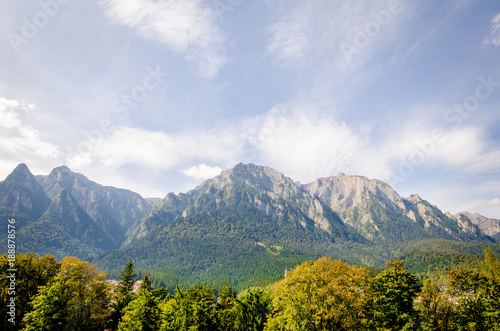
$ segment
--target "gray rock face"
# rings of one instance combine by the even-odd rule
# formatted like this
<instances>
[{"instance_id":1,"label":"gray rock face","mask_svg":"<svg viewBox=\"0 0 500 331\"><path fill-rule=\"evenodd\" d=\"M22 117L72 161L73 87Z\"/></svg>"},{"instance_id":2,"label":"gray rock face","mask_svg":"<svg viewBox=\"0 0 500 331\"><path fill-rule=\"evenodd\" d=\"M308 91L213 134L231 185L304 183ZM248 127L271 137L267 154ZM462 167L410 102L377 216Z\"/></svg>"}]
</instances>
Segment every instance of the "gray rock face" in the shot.
<instances>
[{"instance_id":1,"label":"gray rock face","mask_svg":"<svg viewBox=\"0 0 500 331\"><path fill-rule=\"evenodd\" d=\"M497 241L500 241L500 220L485 217L476 213L472 214L468 212L461 212L454 216L457 219L463 219L464 217L473 224L477 226L480 230L484 234L491 237Z\"/></svg>"},{"instance_id":2,"label":"gray rock face","mask_svg":"<svg viewBox=\"0 0 500 331\"><path fill-rule=\"evenodd\" d=\"M414 232L417 237L438 237L455 240L486 240L484 234L473 224L467 220L454 218L442 213L437 207L432 205L416 194L404 199L387 184L379 180L358 176L349 176L342 174L337 176L321 178L311 183L303 185L304 189L328 205L331 209L339 214L345 223L350 225L366 238L372 240L383 241L391 237L397 239L394 232L398 228Z\"/></svg>"},{"instance_id":3,"label":"gray rock face","mask_svg":"<svg viewBox=\"0 0 500 331\"><path fill-rule=\"evenodd\" d=\"M303 228L319 229L331 234L332 220L326 216L327 212L321 201L302 188L298 183L269 167L257 166L253 164L238 164L232 168L224 171L219 175L202 183L194 189L184 194L175 195L171 193L166 196L162 204L157 207L149 216L138 223L129 231L127 243L145 236L156 226L161 223L160 219L171 219L175 215L185 218L205 210L213 210L227 206L235 201L248 202L267 215L272 215L279 219L285 218L285 213L291 222L295 222Z\"/></svg>"},{"instance_id":4,"label":"gray rock face","mask_svg":"<svg viewBox=\"0 0 500 331\"><path fill-rule=\"evenodd\" d=\"M25 227L20 234L26 236L25 249L30 251L47 253L43 247L43 242L53 242L53 238L43 238L47 235L51 236L50 231L46 231L47 224L51 224L55 227L52 236L63 242L53 243L53 247L69 249L65 254L82 254L78 257L86 257L86 254L95 254L111 249L118 248L125 239L125 233L136 221L142 219L152 208L150 204L139 195L131 191L109 187L105 187L91 181L81 174L74 173L65 166L54 169L48 176L33 176L25 164L20 164L0 185L0 209L3 219L12 215L19 219L18 225L19 229Z\"/></svg>"},{"instance_id":5,"label":"gray rock face","mask_svg":"<svg viewBox=\"0 0 500 331\"><path fill-rule=\"evenodd\" d=\"M105 187L89 180L83 175L71 172L69 168L64 166L55 169L41 182L42 186L50 197L64 189L77 201L80 207L119 244L123 242L126 231L139 219L143 218L152 208L148 202L136 193L127 190L110 187Z\"/></svg>"},{"instance_id":6,"label":"gray rock face","mask_svg":"<svg viewBox=\"0 0 500 331\"><path fill-rule=\"evenodd\" d=\"M355 206L362 207L366 207L372 197L377 197L383 205L384 208L393 209L405 209L405 205L401 197L387 184L381 181L360 176L348 176L344 174L340 174L334 177L321 178L309 184L302 185L305 189L315 196L328 203L331 208L335 211L343 211Z\"/></svg>"},{"instance_id":7,"label":"gray rock face","mask_svg":"<svg viewBox=\"0 0 500 331\"><path fill-rule=\"evenodd\" d=\"M50 203L50 200L47 196L42 188L31 173L25 164L21 164L14 169L14 171L2 182L0 182L0 207L3 207L5 212L15 212L15 214L21 213L26 220L29 221L36 219L42 215ZM19 226L23 226L22 222Z\"/></svg>"}]
</instances>

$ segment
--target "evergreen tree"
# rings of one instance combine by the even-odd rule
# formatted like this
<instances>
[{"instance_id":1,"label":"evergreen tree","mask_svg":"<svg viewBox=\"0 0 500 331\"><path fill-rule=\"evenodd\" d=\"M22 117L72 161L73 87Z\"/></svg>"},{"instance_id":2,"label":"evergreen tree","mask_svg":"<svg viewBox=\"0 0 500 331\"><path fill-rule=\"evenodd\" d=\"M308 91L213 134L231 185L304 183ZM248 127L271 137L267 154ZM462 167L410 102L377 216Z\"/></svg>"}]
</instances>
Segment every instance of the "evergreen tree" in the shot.
<instances>
[{"instance_id":1,"label":"evergreen tree","mask_svg":"<svg viewBox=\"0 0 500 331\"><path fill-rule=\"evenodd\" d=\"M243 331L263 331L267 318L271 311L271 301L269 295L264 290L256 289L252 289L243 294L237 299L235 307L236 311L236 316L234 330Z\"/></svg>"},{"instance_id":2,"label":"evergreen tree","mask_svg":"<svg viewBox=\"0 0 500 331\"><path fill-rule=\"evenodd\" d=\"M137 274L134 269L134 264L132 260L126 264L126 265L124 269L121 273L119 279L118 288L118 292L124 297L129 294L131 294L135 283L137 279Z\"/></svg>"},{"instance_id":3,"label":"evergreen tree","mask_svg":"<svg viewBox=\"0 0 500 331\"><path fill-rule=\"evenodd\" d=\"M495 256L489 247L484 250L484 260L480 263L481 271L484 275L492 279L494 279L500 281L500 263L499 259L495 257Z\"/></svg>"},{"instance_id":4,"label":"evergreen tree","mask_svg":"<svg viewBox=\"0 0 500 331\"><path fill-rule=\"evenodd\" d=\"M229 285L225 284L220 289L218 295L216 309L216 317L218 330L225 331L233 331L235 322L236 314L235 308L236 298L236 294Z\"/></svg>"},{"instance_id":5,"label":"evergreen tree","mask_svg":"<svg viewBox=\"0 0 500 331\"><path fill-rule=\"evenodd\" d=\"M152 289L152 284L149 277L148 273L146 272L144 275L142 280L138 289L138 293L141 294L144 292L146 292L151 293Z\"/></svg>"},{"instance_id":6,"label":"evergreen tree","mask_svg":"<svg viewBox=\"0 0 500 331\"><path fill-rule=\"evenodd\" d=\"M123 309L131 302L133 298L132 294L133 288L137 278L137 274L134 269L134 265L133 261L129 261L124 268L121 273L119 277L119 282L117 286L117 291L115 299L111 306L111 314L110 319L108 322L107 327L112 330L116 330L121 319L123 315Z\"/></svg>"},{"instance_id":7,"label":"evergreen tree","mask_svg":"<svg viewBox=\"0 0 500 331\"><path fill-rule=\"evenodd\" d=\"M140 286L137 297L133 299L123 311L124 313L121 321L120 321L118 330L131 331L155 331L160 329L161 319L159 305L159 299L151 294L151 283L147 273L145 273Z\"/></svg>"},{"instance_id":8,"label":"evergreen tree","mask_svg":"<svg viewBox=\"0 0 500 331\"><path fill-rule=\"evenodd\" d=\"M162 314L162 324L160 330L165 331L187 330L210 331L217 330L216 302L214 294L216 290L206 287L196 285L186 291L182 289L176 288L175 293L175 297L161 304Z\"/></svg>"}]
</instances>

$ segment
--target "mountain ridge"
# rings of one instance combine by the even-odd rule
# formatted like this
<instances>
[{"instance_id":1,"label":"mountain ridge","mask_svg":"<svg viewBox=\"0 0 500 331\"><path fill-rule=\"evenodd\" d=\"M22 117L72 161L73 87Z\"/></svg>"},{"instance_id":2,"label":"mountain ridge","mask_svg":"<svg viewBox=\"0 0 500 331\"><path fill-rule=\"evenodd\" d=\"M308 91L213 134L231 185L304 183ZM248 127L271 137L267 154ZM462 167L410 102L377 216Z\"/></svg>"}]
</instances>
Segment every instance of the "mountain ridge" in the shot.
<instances>
[{"instance_id":1,"label":"mountain ridge","mask_svg":"<svg viewBox=\"0 0 500 331\"><path fill-rule=\"evenodd\" d=\"M370 266L381 266L385 261L401 256L409 244L434 240L485 245L490 244L500 239L500 221L464 212L452 215L441 210L416 194L403 198L386 182L361 176L340 175L319 178L310 183L302 184L269 167L240 163L203 182L187 193L169 193L162 199L146 199L131 191L98 184L64 166L56 168L46 176L33 176L26 165L19 165L0 185L0 210L6 214L16 212L23 215L24 228L20 227L18 234L23 243L20 250L54 254L59 258L65 255L73 255L94 261L107 270L118 270L130 259L136 260L138 268L148 269L155 268L159 278L202 280L211 277L247 284L268 277L277 277L283 268L311 259L326 255ZM256 268L252 276L245 277L251 270L240 261L243 257L252 261ZM214 267L226 263L228 268Z\"/></svg>"},{"instance_id":2,"label":"mountain ridge","mask_svg":"<svg viewBox=\"0 0 500 331\"><path fill-rule=\"evenodd\" d=\"M17 237L21 239L19 249L44 253L51 253L60 258L75 251L80 258L86 258L90 256L99 254L105 251L119 248L127 231L137 218L141 218L152 209L151 205L138 194L131 191L103 186L90 180L82 174L74 173L66 165L54 169L46 176L33 176L25 164L20 164L14 170L4 181L0 182L0 209L2 213L2 223L6 222L7 214L13 214L18 219L17 226ZM53 225L53 233L42 228ZM45 242L51 243L49 249L45 249Z\"/></svg>"}]
</instances>

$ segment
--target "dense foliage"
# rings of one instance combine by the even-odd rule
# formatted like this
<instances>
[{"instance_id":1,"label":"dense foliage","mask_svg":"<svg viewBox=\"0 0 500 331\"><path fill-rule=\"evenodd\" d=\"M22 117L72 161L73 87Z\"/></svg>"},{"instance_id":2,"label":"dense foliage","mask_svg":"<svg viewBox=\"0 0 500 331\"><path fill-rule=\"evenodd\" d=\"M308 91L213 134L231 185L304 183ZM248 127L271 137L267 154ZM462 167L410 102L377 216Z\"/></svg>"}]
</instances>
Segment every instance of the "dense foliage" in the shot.
<instances>
[{"instance_id":1,"label":"dense foliage","mask_svg":"<svg viewBox=\"0 0 500 331\"><path fill-rule=\"evenodd\" d=\"M195 284L187 289L176 287L172 293L163 288L154 288L147 272L143 275L139 286L136 285L138 275L131 260L126 264L115 286L105 280L106 274L99 271L96 266L73 257L67 257L58 263L53 256L38 257L34 254L16 255L17 277L15 281L16 295L16 324L9 322L6 306L2 304L3 330L124 330L212 330L267 330L294 331L305 330L500 330L500 261L488 247L477 269L449 269L447 278L440 283L428 279L421 283L416 275L409 272L401 260L387 262L388 268L376 272L327 257L305 262L288 271L282 279L265 288L250 288L237 294L227 283L217 288ZM8 303L10 282L7 256L0 256L1 302Z\"/></svg>"}]
</instances>

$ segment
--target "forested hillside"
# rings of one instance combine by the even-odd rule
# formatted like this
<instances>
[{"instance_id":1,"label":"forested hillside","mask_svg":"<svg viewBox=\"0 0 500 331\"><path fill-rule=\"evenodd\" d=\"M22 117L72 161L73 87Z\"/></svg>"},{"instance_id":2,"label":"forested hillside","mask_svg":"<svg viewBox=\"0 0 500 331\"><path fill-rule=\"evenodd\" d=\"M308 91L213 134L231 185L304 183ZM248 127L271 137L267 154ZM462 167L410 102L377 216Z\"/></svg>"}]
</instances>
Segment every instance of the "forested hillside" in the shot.
<instances>
[{"instance_id":1,"label":"forested hillside","mask_svg":"<svg viewBox=\"0 0 500 331\"><path fill-rule=\"evenodd\" d=\"M154 288L146 272L137 286L138 274L131 260L123 266L116 283L106 282L106 273L102 273L96 266L72 257L65 257L60 263L52 256L39 257L34 254L19 254L12 258L0 255L0 300L11 304L1 306L3 330L46 330L55 331L72 330L101 331L105 329L129 331L134 330L166 331L187 330L227 331L232 330L422 330L497 330L500 325L500 260L487 248L477 269L456 269L448 271L446 279L437 282L427 279L423 283L398 260L386 262L386 268L376 272L328 257L306 262L291 269L273 283L263 287L254 287L236 292L226 284L217 287L197 285L187 288L177 287L171 291L160 287ZM15 281L9 268L13 260L16 266Z\"/></svg>"}]
</instances>

